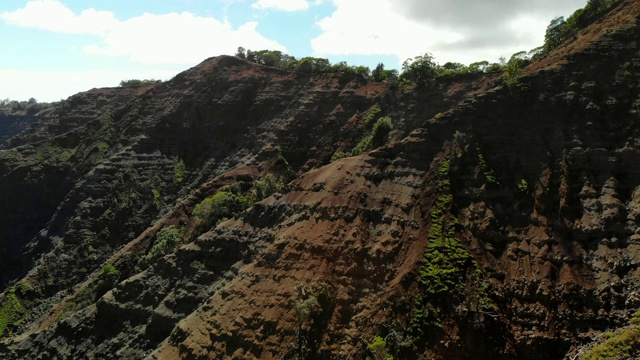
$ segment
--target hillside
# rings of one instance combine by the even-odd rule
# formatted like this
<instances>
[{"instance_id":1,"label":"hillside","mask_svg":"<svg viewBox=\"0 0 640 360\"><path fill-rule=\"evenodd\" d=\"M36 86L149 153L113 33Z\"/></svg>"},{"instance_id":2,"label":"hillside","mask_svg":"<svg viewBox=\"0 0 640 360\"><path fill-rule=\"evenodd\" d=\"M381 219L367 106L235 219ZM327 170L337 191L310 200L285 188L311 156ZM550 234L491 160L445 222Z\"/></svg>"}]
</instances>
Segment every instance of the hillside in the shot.
<instances>
[{"instance_id":1,"label":"hillside","mask_svg":"<svg viewBox=\"0 0 640 360\"><path fill-rule=\"evenodd\" d=\"M229 55L212 58L166 82L140 87L94 89L52 106L27 129L13 136L0 147L0 272L2 276L0 304L0 357L5 358L132 358L139 359L300 358L339 359L393 356L397 359L559 359L583 355L605 331L627 325L640 306L640 130L638 119L640 98L639 2L626 0L602 18L524 70L516 84L506 85L500 73L463 76L421 87L403 83L374 83L352 75L296 73L257 65ZM335 156L362 146L364 140L385 145L356 156ZM393 129L380 140L377 136L382 118L389 116Z\"/></svg>"}]
</instances>

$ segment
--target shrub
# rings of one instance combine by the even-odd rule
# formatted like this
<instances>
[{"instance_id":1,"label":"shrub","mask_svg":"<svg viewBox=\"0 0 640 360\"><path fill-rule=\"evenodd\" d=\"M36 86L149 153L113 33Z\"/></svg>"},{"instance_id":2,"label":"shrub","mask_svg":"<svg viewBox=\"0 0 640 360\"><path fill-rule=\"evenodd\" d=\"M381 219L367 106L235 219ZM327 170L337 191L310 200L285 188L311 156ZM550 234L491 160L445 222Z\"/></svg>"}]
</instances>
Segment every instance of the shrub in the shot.
<instances>
[{"instance_id":1,"label":"shrub","mask_svg":"<svg viewBox=\"0 0 640 360\"><path fill-rule=\"evenodd\" d=\"M382 110L379 104L375 104L365 112L363 116L365 127L370 128L375 124L374 120L375 121L377 116Z\"/></svg>"},{"instance_id":2,"label":"shrub","mask_svg":"<svg viewBox=\"0 0 640 360\"><path fill-rule=\"evenodd\" d=\"M640 353L640 311L638 311L632 319L630 327L621 330L615 333L608 333L609 338L604 343L597 345L583 355L582 359L586 360L609 359L625 359L636 358Z\"/></svg>"},{"instance_id":3,"label":"shrub","mask_svg":"<svg viewBox=\"0 0 640 360\"><path fill-rule=\"evenodd\" d=\"M193 211L193 215L203 220L207 223L213 222L225 217L232 217L243 211L252 205L253 201L250 197L240 195L240 187L238 183L221 187L216 194L211 197L204 199L203 201L196 205Z\"/></svg>"},{"instance_id":4,"label":"shrub","mask_svg":"<svg viewBox=\"0 0 640 360\"><path fill-rule=\"evenodd\" d=\"M113 283L117 281L119 277L120 273L114 265L110 264L105 264L101 270L99 275L99 279L110 283Z\"/></svg>"},{"instance_id":5,"label":"shrub","mask_svg":"<svg viewBox=\"0 0 640 360\"><path fill-rule=\"evenodd\" d=\"M10 333L12 327L18 326L29 314L20 301L16 293L16 287L11 287L7 292L3 303L0 309L0 338L5 336L7 331Z\"/></svg>"},{"instance_id":6,"label":"shrub","mask_svg":"<svg viewBox=\"0 0 640 360\"><path fill-rule=\"evenodd\" d=\"M336 301L336 293L334 287L326 283L321 283L308 290L302 283L295 286L295 297L294 308L297 319L295 351L299 359L315 358L318 350L322 341L323 335L335 309Z\"/></svg>"},{"instance_id":7,"label":"shrub","mask_svg":"<svg viewBox=\"0 0 640 360\"><path fill-rule=\"evenodd\" d=\"M345 157L356 156L370 151L376 148L386 145L388 141L388 136L393 128L393 125L390 117L386 116L377 119L372 128L352 150L348 152L337 152L333 154L331 161L335 161ZM365 116L365 122L369 116L368 114L371 113L377 114L378 112L374 105Z\"/></svg>"},{"instance_id":8,"label":"shrub","mask_svg":"<svg viewBox=\"0 0 640 360\"><path fill-rule=\"evenodd\" d=\"M372 148L377 148L383 146L387 143L388 136L393 128L393 125L390 117L382 117L378 119L374 125L372 132L372 137L371 142Z\"/></svg>"},{"instance_id":9,"label":"shrub","mask_svg":"<svg viewBox=\"0 0 640 360\"><path fill-rule=\"evenodd\" d=\"M387 344L385 340L381 336L376 336L370 344L368 344L367 349L373 357L367 357L367 360L393 360L393 356L388 353L386 349Z\"/></svg>"},{"instance_id":10,"label":"shrub","mask_svg":"<svg viewBox=\"0 0 640 360\"><path fill-rule=\"evenodd\" d=\"M260 179L255 182L256 200L259 201L268 197L280 191L283 185L282 180L271 173L269 173Z\"/></svg>"},{"instance_id":11,"label":"shrub","mask_svg":"<svg viewBox=\"0 0 640 360\"><path fill-rule=\"evenodd\" d=\"M174 166L173 182L176 184L181 184L184 180L186 171L186 167L184 161L181 159L176 158Z\"/></svg>"},{"instance_id":12,"label":"shrub","mask_svg":"<svg viewBox=\"0 0 640 360\"><path fill-rule=\"evenodd\" d=\"M504 76L504 81L510 88L516 85L518 85L520 76L523 74L520 68L520 62L522 61L517 58L513 58L506 64L506 72Z\"/></svg>"},{"instance_id":13,"label":"shrub","mask_svg":"<svg viewBox=\"0 0 640 360\"><path fill-rule=\"evenodd\" d=\"M528 184L525 179L521 179L519 183L517 184L518 190L522 192L526 192L528 189Z\"/></svg>"},{"instance_id":14,"label":"shrub","mask_svg":"<svg viewBox=\"0 0 640 360\"><path fill-rule=\"evenodd\" d=\"M181 242L183 237L183 231L172 225L163 228L156 234L156 238L150 250L145 255L141 256L138 262L138 268L141 269L148 267L151 263L175 250Z\"/></svg>"},{"instance_id":15,"label":"shrub","mask_svg":"<svg viewBox=\"0 0 640 360\"><path fill-rule=\"evenodd\" d=\"M150 79L146 79L142 80L138 79L131 79L129 80L122 80L119 85L121 87L140 87L154 84L162 82L160 81L162 80Z\"/></svg>"}]
</instances>

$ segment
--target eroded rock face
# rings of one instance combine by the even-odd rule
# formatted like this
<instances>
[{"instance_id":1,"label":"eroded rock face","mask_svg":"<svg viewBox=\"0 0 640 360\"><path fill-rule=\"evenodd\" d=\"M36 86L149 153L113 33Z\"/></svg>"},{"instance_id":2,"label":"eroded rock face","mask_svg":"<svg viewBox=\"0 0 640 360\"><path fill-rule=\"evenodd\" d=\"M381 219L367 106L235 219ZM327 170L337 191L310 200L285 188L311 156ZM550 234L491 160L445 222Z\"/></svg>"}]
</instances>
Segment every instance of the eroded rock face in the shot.
<instances>
[{"instance_id":1,"label":"eroded rock face","mask_svg":"<svg viewBox=\"0 0 640 360\"><path fill-rule=\"evenodd\" d=\"M2 210L2 256L20 266L6 266L5 281L20 274L23 282L6 289L3 304L15 296L29 313L6 327L14 333L0 343L0 354L7 358L41 357L206 358L363 358L370 355L366 347L377 334L387 339L387 351L398 357L558 359L604 330L624 324L640 304L640 229L639 83L640 53L637 45L640 4L628 0L569 44L528 67L518 86L505 87L497 75L417 89L397 88L338 75L312 76L259 67L231 57L213 58L165 83L142 89L104 89L76 95L31 130L7 142L0 158L0 191L18 190L7 198L18 213ZM195 209L203 200L235 182L242 195L255 191L256 181L268 172L276 172L291 181L278 192L220 224L204 222ZM333 153L353 148L366 131L363 118L376 103L394 121L393 144L365 154L330 162ZM149 264L140 261L160 240L160 233L171 226L181 229L182 246ZM17 222L34 207L41 207L30 222ZM35 194L28 206L18 194ZM15 189L17 178L33 179ZM116 276L104 264L113 264Z\"/></svg>"}]
</instances>

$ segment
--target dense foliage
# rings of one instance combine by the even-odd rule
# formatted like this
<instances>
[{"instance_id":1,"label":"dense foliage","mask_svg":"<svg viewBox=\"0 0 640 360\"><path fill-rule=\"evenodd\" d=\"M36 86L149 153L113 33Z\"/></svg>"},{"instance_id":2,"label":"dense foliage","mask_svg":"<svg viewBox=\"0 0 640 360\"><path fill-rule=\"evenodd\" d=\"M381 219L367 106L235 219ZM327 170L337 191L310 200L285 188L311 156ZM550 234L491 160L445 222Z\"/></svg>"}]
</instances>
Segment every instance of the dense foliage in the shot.
<instances>
[{"instance_id":1,"label":"dense foliage","mask_svg":"<svg viewBox=\"0 0 640 360\"><path fill-rule=\"evenodd\" d=\"M122 80L119 85L121 87L138 87L156 84L162 82L161 80L151 79L131 79L129 80Z\"/></svg>"},{"instance_id":2,"label":"dense foliage","mask_svg":"<svg viewBox=\"0 0 640 360\"><path fill-rule=\"evenodd\" d=\"M352 150L345 152L337 151L330 160L335 161L345 157L356 156L370 151L379 147L387 145L389 139L389 135L393 129L393 122L389 116L378 117L378 114L382 111L379 105L375 104L363 115L365 128L365 132L364 136L361 140Z\"/></svg>"},{"instance_id":3,"label":"dense foliage","mask_svg":"<svg viewBox=\"0 0 640 360\"><path fill-rule=\"evenodd\" d=\"M52 105L49 103L43 102L39 102L33 97L26 101L21 101L11 100L7 98L0 101L0 111L6 111L13 112L22 111L26 111L30 113L34 113L44 109Z\"/></svg>"},{"instance_id":4,"label":"dense foliage","mask_svg":"<svg viewBox=\"0 0 640 360\"><path fill-rule=\"evenodd\" d=\"M290 71L319 74L328 73L343 73L364 78L370 78L371 74L371 70L365 66L349 66L346 62L342 61L332 65L329 60L325 58L305 57L298 59L288 54L284 54L280 51L268 50L252 51L239 47L236 56L245 60L262 65ZM379 81L395 77L397 77L397 70L384 70L384 65L378 65L375 76Z\"/></svg>"}]
</instances>

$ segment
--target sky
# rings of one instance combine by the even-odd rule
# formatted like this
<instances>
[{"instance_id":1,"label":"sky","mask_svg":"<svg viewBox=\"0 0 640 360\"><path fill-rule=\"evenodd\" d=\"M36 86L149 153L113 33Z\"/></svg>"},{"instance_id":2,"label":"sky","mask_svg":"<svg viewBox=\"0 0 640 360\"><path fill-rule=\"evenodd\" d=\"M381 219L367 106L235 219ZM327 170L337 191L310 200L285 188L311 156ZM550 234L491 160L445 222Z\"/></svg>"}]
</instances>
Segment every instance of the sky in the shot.
<instances>
[{"instance_id":1,"label":"sky","mask_svg":"<svg viewBox=\"0 0 640 360\"><path fill-rule=\"evenodd\" d=\"M406 59L429 53L441 64L451 61L467 64L484 60L495 62L502 56L509 58L513 53L530 50L543 44L546 27L553 18L567 15L586 5L586 0L1 0L0 5L0 36L2 47L0 58L0 99L26 100L32 97L41 102L57 101L91 88L117 86L123 79L152 79L166 80L210 57L225 54L234 55L240 46L252 50L278 50L297 57L310 56L328 58L331 62L346 61L351 65L365 65L373 68L379 63L398 70Z\"/></svg>"}]
</instances>

